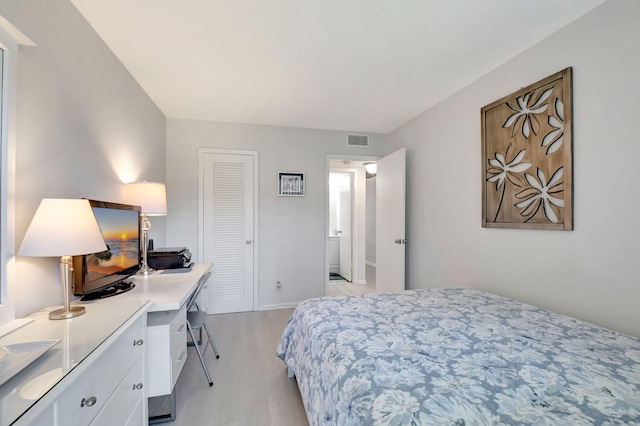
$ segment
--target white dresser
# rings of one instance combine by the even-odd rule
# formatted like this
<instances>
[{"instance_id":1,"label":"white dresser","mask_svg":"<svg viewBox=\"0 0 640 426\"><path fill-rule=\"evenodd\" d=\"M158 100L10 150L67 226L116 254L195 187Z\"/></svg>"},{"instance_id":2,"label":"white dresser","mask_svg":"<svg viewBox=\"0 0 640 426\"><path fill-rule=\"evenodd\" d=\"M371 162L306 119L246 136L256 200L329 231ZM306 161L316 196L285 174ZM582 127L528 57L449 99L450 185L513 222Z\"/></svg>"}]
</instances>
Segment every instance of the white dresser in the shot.
<instances>
[{"instance_id":1,"label":"white dresser","mask_svg":"<svg viewBox=\"0 0 640 426\"><path fill-rule=\"evenodd\" d=\"M60 342L26 368L0 387L0 425L147 425L147 410L145 394L145 343L146 312L151 303L141 300L125 300L114 298L94 302L83 302L87 312L83 315L69 320L48 320L48 313L52 308L37 312L29 316L33 322L0 339L0 346L38 340L60 340Z\"/></svg>"},{"instance_id":2,"label":"white dresser","mask_svg":"<svg viewBox=\"0 0 640 426\"><path fill-rule=\"evenodd\" d=\"M106 299L78 303L85 306L87 311L84 315L68 320L48 320L48 312L54 308L44 309L29 316L33 322L0 339L0 346L31 341L61 339L59 343L20 373L0 387L0 426L100 425L119 426L147 425L148 421L147 397L173 395L173 389L187 357L185 303L196 288L199 280L210 270L212 264L195 264L190 272L159 271L147 276L132 276L135 287L131 291ZM176 415L173 407L170 418Z\"/></svg>"}]
</instances>

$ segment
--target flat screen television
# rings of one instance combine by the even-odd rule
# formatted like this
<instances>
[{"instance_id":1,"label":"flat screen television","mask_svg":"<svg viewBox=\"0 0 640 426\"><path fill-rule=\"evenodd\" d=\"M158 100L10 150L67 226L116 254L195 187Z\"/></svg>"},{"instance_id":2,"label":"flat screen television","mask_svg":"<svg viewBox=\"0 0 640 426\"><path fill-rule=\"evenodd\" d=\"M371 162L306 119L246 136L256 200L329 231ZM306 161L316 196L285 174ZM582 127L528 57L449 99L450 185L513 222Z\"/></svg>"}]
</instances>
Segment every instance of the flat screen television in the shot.
<instances>
[{"instance_id":1,"label":"flat screen television","mask_svg":"<svg viewBox=\"0 0 640 426\"><path fill-rule=\"evenodd\" d=\"M133 283L127 282L127 278L135 274L141 267L140 208L139 206L92 200L88 200L95 216L108 249L103 252L73 257L73 263L72 292L78 296L83 296L83 300L102 298L122 293L134 287Z\"/></svg>"}]
</instances>

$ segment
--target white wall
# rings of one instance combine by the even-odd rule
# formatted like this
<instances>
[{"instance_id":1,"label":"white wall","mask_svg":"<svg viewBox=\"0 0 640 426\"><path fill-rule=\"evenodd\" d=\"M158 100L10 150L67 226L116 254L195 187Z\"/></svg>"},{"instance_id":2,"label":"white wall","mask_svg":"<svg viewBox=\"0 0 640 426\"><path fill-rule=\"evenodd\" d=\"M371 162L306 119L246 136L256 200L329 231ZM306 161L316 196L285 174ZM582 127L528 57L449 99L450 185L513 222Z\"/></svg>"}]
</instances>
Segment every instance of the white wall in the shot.
<instances>
[{"instance_id":1,"label":"white wall","mask_svg":"<svg viewBox=\"0 0 640 426\"><path fill-rule=\"evenodd\" d=\"M377 178L374 177L366 179L366 262L375 265L376 261L376 181Z\"/></svg>"},{"instance_id":2,"label":"white wall","mask_svg":"<svg viewBox=\"0 0 640 426\"><path fill-rule=\"evenodd\" d=\"M329 181L329 235L339 235L338 232L340 232L342 227L340 221L340 217L341 205L340 207L341 192L346 185L346 191L350 191L350 175L347 173L330 172Z\"/></svg>"},{"instance_id":3,"label":"white wall","mask_svg":"<svg viewBox=\"0 0 640 426\"><path fill-rule=\"evenodd\" d=\"M32 40L38 47L21 47L19 58L15 194L16 208L16 246L20 244L41 198L91 198L110 201L122 201L122 182L146 179L164 181L165 163L165 117L68 0L1 0L0 14ZM42 259L18 257L16 262L18 278L9 283L9 290L15 298L17 318L43 307L62 303L59 272L59 259ZM164 241L164 219L153 219L152 237Z\"/></svg>"},{"instance_id":4,"label":"white wall","mask_svg":"<svg viewBox=\"0 0 640 426\"><path fill-rule=\"evenodd\" d=\"M326 154L376 155L382 148L380 135L370 135L370 149L346 147L346 132L224 123L192 120L167 119L167 190L168 196L167 241L170 246L187 246L198 257L198 223L197 147L205 147L259 151L259 226L254 239L259 247L257 262L259 270L259 308L268 308L291 305L308 298L324 295L325 283L325 242L327 238L325 203L327 178L326 173ZM306 193L305 197L277 197L277 171L305 171ZM276 290L275 281L282 281L282 290Z\"/></svg>"},{"instance_id":5,"label":"white wall","mask_svg":"<svg viewBox=\"0 0 640 426\"><path fill-rule=\"evenodd\" d=\"M637 269L640 259L640 197L640 141L637 128L640 93L640 2L629 0L611 0L419 116L388 136L394 146L408 148L407 281L410 288L462 285L477 287L542 306L640 337L640 288ZM569 66L573 66L574 76L574 232L486 229L481 228L480 107Z\"/></svg>"}]
</instances>

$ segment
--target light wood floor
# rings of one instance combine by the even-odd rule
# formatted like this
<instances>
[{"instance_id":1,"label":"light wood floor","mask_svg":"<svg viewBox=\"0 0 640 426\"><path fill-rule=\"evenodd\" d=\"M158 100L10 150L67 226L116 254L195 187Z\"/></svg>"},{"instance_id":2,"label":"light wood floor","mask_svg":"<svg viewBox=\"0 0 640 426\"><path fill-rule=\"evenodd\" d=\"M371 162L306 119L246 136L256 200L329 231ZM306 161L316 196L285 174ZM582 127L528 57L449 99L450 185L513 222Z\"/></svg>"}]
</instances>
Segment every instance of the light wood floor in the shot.
<instances>
[{"instance_id":1,"label":"light wood floor","mask_svg":"<svg viewBox=\"0 0 640 426\"><path fill-rule=\"evenodd\" d=\"M176 384L176 420L166 426L271 426L304 426L308 424L295 379L288 379L285 365L275 354L280 337L293 309L283 309L208 316L207 321L221 358L217 360L209 347L204 357L214 383L214 387L209 387L194 348L188 346L188 358ZM330 285L329 295L358 294L375 291L375 270L367 270L367 286L349 283ZM156 414L164 411L162 405L169 402L155 399L149 410Z\"/></svg>"},{"instance_id":2,"label":"light wood floor","mask_svg":"<svg viewBox=\"0 0 640 426\"><path fill-rule=\"evenodd\" d=\"M188 358L176 385L176 420L166 426L194 426L198 425L217 426L250 426L254 425L303 426L308 424L295 379L288 379L285 364L274 354L283 330L293 310L284 309L219 315L209 315L207 321L221 357L217 361L210 347L204 357L214 383L214 387L209 387L194 348L188 347Z\"/></svg>"}]
</instances>

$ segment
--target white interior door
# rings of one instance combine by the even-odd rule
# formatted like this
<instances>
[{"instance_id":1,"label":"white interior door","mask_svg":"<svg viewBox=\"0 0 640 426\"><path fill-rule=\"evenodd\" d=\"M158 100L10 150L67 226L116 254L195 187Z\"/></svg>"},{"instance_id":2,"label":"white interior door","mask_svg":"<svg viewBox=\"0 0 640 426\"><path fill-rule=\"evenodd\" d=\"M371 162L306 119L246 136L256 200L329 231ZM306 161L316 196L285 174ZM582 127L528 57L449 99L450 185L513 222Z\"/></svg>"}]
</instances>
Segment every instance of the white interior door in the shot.
<instances>
[{"instance_id":1,"label":"white interior door","mask_svg":"<svg viewBox=\"0 0 640 426\"><path fill-rule=\"evenodd\" d=\"M237 154L230 154L210 149L201 149L199 153L200 175L200 261L213 262L212 275L208 288L208 314L252 311L254 306L254 191L254 179L257 166L257 153Z\"/></svg>"},{"instance_id":2,"label":"white interior door","mask_svg":"<svg viewBox=\"0 0 640 426\"><path fill-rule=\"evenodd\" d=\"M340 263L339 274L347 281L352 282L352 246L353 242L352 221L352 209L353 177L353 173L346 173L341 180L340 189L340 201L339 205L340 211Z\"/></svg>"},{"instance_id":3,"label":"white interior door","mask_svg":"<svg viewBox=\"0 0 640 426\"><path fill-rule=\"evenodd\" d=\"M405 246L407 241L405 235L405 185L406 163L406 150L403 148L377 161L376 188L376 292L396 291L405 290Z\"/></svg>"}]
</instances>

